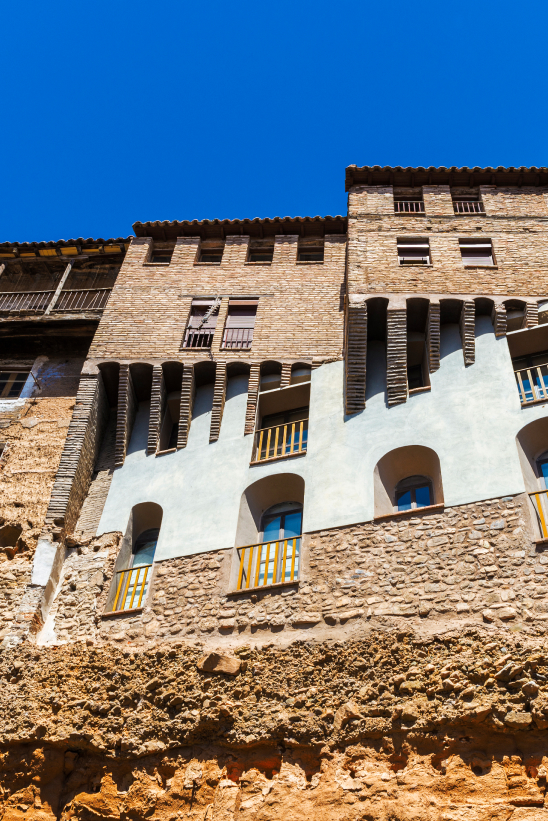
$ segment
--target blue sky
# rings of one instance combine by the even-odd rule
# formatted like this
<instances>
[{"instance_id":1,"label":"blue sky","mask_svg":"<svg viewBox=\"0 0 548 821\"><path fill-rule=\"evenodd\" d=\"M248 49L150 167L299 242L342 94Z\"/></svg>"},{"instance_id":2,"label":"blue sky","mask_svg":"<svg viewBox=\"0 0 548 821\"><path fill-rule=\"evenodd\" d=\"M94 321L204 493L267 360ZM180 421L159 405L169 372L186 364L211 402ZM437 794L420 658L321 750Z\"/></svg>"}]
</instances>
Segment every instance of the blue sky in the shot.
<instances>
[{"instance_id":1,"label":"blue sky","mask_svg":"<svg viewBox=\"0 0 548 821\"><path fill-rule=\"evenodd\" d=\"M0 203L0 241L37 241L76 237L129 235L135 220L265 217L346 213L345 165L547 165L546 2L432 2L428 0L377 2L208 3L117 1L45 2L5 0L2 21L2 193Z\"/></svg>"}]
</instances>

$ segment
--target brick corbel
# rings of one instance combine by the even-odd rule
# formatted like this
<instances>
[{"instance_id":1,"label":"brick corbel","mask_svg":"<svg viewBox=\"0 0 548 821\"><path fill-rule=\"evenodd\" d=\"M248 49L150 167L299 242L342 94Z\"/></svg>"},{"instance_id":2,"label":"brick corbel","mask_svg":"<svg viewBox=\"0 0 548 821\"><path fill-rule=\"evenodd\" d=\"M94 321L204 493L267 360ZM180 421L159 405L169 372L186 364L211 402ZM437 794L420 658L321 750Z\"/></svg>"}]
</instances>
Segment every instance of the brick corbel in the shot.
<instances>
[{"instance_id":1,"label":"brick corbel","mask_svg":"<svg viewBox=\"0 0 548 821\"><path fill-rule=\"evenodd\" d=\"M115 456L115 467L123 466L128 445L135 420L138 404L134 389L129 364L121 364L120 367L116 433Z\"/></svg>"},{"instance_id":2,"label":"brick corbel","mask_svg":"<svg viewBox=\"0 0 548 821\"><path fill-rule=\"evenodd\" d=\"M427 323L426 344L427 357L429 372L432 373L439 369L440 365L440 303L430 301L428 311Z\"/></svg>"},{"instance_id":3,"label":"brick corbel","mask_svg":"<svg viewBox=\"0 0 548 821\"><path fill-rule=\"evenodd\" d=\"M472 365L475 361L475 303L472 301L463 300L459 324L465 365Z\"/></svg>"},{"instance_id":4,"label":"brick corbel","mask_svg":"<svg viewBox=\"0 0 548 821\"><path fill-rule=\"evenodd\" d=\"M260 381L260 365L251 365L248 386L248 395L245 420L244 435L252 434L255 430L255 423Z\"/></svg>"},{"instance_id":5,"label":"brick corbel","mask_svg":"<svg viewBox=\"0 0 548 821\"><path fill-rule=\"evenodd\" d=\"M526 302L525 313L523 328L530 328L538 326L538 302Z\"/></svg>"},{"instance_id":6,"label":"brick corbel","mask_svg":"<svg viewBox=\"0 0 548 821\"><path fill-rule=\"evenodd\" d=\"M507 313L505 305L494 303L492 308L491 319L493 324L495 336L498 337L502 337L506 336L507 328Z\"/></svg>"},{"instance_id":7,"label":"brick corbel","mask_svg":"<svg viewBox=\"0 0 548 821\"><path fill-rule=\"evenodd\" d=\"M361 295L349 295L347 305L347 325L345 355L345 406L346 414L350 415L365 410L367 338L367 305L366 298Z\"/></svg>"},{"instance_id":8,"label":"brick corbel","mask_svg":"<svg viewBox=\"0 0 548 821\"><path fill-rule=\"evenodd\" d=\"M153 454L157 451L159 437L165 409L167 396L163 374L163 370L161 365L155 364L153 368L150 411L147 447L147 454Z\"/></svg>"},{"instance_id":9,"label":"brick corbel","mask_svg":"<svg viewBox=\"0 0 548 821\"><path fill-rule=\"evenodd\" d=\"M407 372L407 314L406 309L397 308L393 309L388 308L387 315L387 398L389 407L406 401L408 395Z\"/></svg>"},{"instance_id":10,"label":"brick corbel","mask_svg":"<svg viewBox=\"0 0 548 821\"><path fill-rule=\"evenodd\" d=\"M218 440L219 437L226 395L227 373L227 365L223 362L217 362L216 365L215 379L209 439L210 443Z\"/></svg>"},{"instance_id":11,"label":"brick corbel","mask_svg":"<svg viewBox=\"0 0 548 821\"><path fill-rule=\"evenodd\" d=\"M194 385L194 365L185 363L183 372L180 402L180 409L177 444L177 449L181 449L187 446L190 428L195 394Z\"/></svg>"},{"instance_id":12,"label":"brick corbel","mask_svg":"<svg viewBox=\"0 0 548 821\"><path fill-rule=\"evenodd\" d=\"M292 366L291 363L282 363L281 377L280 388L284 388L290 386Z\"/></svg>"}]
</instances>

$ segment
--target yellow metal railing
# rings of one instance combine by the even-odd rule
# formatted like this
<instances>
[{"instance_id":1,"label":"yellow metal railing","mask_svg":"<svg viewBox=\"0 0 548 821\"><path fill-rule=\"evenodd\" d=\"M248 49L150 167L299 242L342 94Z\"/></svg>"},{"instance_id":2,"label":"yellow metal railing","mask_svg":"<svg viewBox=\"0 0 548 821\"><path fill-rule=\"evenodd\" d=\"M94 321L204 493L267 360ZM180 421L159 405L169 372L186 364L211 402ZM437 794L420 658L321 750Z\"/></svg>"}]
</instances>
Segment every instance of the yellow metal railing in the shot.
<instances>
[{"instance_id":1,"label":"yellow metal railing","mask_svg":"<svg viewBox=\"0 0 548 821\"><path fill-rule=\"evenodd\" d=\"M533 493L529 493L532 502L536 513L542 538L548 538L548 490L542 490Z\"/></svg>"},{"instance_id":2,"label":"yellow metal railing","mask_svg":"<svg viewBox=\"0 0 548 821\"><path fill-rule=\"evenodd\" d=\"M254 451L252 461L259 462L305 452L307 448L308 430L308 419L259 430L255 435Z\"/></svg>"},{"instance_id":3,"label":"yellow metal railing","mask_svg":"<svg viewBox=\"0 0 548 821\"><path fill-rule=\"evenodd\" d=\"M295 581L299 578L300 560L300 550L301 536L237 548L239 563L237 586L238 590L262 587L285 582Z\"/></svg>"},{"instance_id":4,"label":"yellow metal railing","mask_svg":"<svg viewBox=\"0 0 548 821\"><path fill-rule=\"evenodd\" d=\"M520 369L515 371L515 375L522 405L529 404L535 402L544 401L548 399L548 364L541 365Z\"/></svg>"},{"instance_id":5,"label":"yellow metal railing","mask_svg":"<svg viewBox=\"0 0 548 821\"><path fill-rule=\"evenodd\" d=\"M117 573L116 588L116 595L111 612L116 612L134 609L141 607L148 586L149 572L152 565L148 564L134 567L130 569L122 570Z\"/></svg>"}]
</instances>

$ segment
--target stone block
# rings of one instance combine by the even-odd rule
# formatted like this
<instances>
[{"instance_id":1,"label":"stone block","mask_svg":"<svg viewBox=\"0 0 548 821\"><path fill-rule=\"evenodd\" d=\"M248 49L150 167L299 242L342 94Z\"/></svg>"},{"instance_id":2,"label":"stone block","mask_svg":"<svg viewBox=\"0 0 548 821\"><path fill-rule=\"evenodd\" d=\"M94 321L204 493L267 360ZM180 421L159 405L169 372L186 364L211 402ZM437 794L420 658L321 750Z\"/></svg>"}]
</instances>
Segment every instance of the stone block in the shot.
<instances>
[{"instance_id":1,"label":"stone block","mask_svg":"<svg viewBox=\"0 0 548 821\"><path fill-rule=\"evenodd\" d=\"M197 663L197 668L203 672L222 673L230 675L237 675L240 671L242 667L242 661L234 656L231 656L213 652L200 659Z\"/></svg>"}]
</instances>

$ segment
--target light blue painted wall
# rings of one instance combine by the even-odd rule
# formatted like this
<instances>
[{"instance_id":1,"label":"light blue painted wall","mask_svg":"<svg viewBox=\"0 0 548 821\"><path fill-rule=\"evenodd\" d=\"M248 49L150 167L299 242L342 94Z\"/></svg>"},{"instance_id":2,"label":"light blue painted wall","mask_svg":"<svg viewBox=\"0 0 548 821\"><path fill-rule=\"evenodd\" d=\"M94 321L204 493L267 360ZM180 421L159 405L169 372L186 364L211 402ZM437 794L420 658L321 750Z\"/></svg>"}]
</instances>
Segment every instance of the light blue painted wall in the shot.
<instances>
[{"instance_id":1,"label":"light blue painted wall","mask_svg":"<svg viewBox=\"0 0 548 821\"><path fill-rule=\"evenodd\" d=\"M148 405L140 406L125 464L115 472L98 532L126 529L132 505L150 500L162 505L164 515L156 559L163 559L234 546L241 495L257 479L279 473L295 472L305 479L304 532L367 521L373 518L373 471L381 456L396 447L420 444L434 449L440 458L445 503L448 507L525 491L515 440L516 434L526 423L548 415L546 404L521 409L506 338L496 339L489 317L479 317L476 324L476 363L465 368L458 326L442 327L441 368L431 376L432 392L411 396L406 403L390 408L386 406L384 349L379 343L371 343L368 361L367 408L361 413L344 418L342 362L326 364L312 372L308 455L250 468L253 436L243 436L247 396L244 376L230 380L219 441L209 445L211 386L198 391L187 449L163 456L146 456Z\"/></svg>"}]
</instances>

